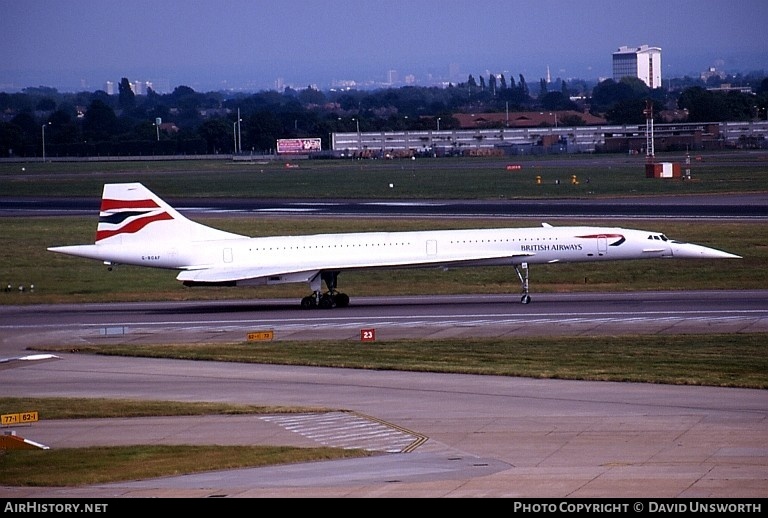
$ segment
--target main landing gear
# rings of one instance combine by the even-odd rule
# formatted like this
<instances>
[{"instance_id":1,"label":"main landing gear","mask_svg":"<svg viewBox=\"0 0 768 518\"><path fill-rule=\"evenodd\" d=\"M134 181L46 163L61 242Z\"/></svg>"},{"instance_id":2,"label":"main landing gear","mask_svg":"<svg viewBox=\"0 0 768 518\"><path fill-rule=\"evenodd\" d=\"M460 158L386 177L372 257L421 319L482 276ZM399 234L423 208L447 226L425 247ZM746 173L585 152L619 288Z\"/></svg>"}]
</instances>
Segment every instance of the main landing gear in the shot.
<instances>
[{"instance_id":1,"label":"main landing gear","mask_svg":"<svg viewBox=\"0 0 768 518\"><path fill-rule=\"evenodd\" d=\"M301 309L312 309L316 308L327 309L342 307L347 307L350 301L349 296L336 290L337 283L338 271L334 272L321 272L310 280L310 286L313 291L311 295L306 296L301 299ZM520 302L523 304L528 304L532 301L529 292L529 279L528 264L524 262L519 265L513 265L522 286L522 292ZM321 286L324 281L329 290L325 293L321 292Z\"/></svg>"},{"instance_id":2,"label":"main landing gear","mask_svg":"<svg viewBox=\"0 0 768 518\"><path fill-rule=\"evenodd\" d=\"M531 298L529 294L529 288L528 265L525 261L519 266L514 264L514 268L520 280L522 285L521 304L527 304L531 302ZM521 274L521 268L524 271Z\"/></svg>"},{"instance_id":3,"label":"main landing gear","mask_svg":"<svg viewBox=\"0 0 768 518\"><path fill-rule=\"evenodd\" d=\"M336 290L338 272L321 272L310 281L310 286L314 293L301 299L301 305L302 309L312 309L316 308L327 309L342 307L348 307L350 299L347 295ZM320 288L323 281L328 288L328 292L322 293Z\"/></svg>"},{"instance_id":4,"label":"main landing gear","mask_svg":"<svg viewBox=\"0 0 768 518\"><path fill-rule=\"evenodd\" d=\"M330 292L322 293L318 291L301 299L301 305L302 309L315 309L313 308L330 309L336 307L346 307L349 303L349 298L346 294L338 292Z\"/></svg>"}]
</instances>

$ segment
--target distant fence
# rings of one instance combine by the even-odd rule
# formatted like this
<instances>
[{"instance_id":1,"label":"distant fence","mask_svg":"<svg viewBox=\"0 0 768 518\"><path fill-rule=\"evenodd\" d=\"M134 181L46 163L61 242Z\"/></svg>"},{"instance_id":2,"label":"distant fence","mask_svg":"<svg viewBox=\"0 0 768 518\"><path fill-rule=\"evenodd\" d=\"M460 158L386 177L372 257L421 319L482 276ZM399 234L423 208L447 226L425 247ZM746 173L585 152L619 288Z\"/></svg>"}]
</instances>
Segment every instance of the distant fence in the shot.
<instances>
[{"instance_id":1,"label":"distant fence","mask_svg":"<svg viewBox=\"0 0 768 518\"><path fill-rule=\"evenodd\" d=\"M80 157L66 157L46 156L45 162L116 162L139 161L206 161L215 160L243 162L274 160L279 160L282 158L272 154L248 155L216 154L209 154L205 155L174 155L108 156ZM11 158L0 158L0 163L17 163L40 162L44 160L40 157L13 157ZM301 157L293 155L292 160L300 159Z\"/></svg>"}]
</instances>

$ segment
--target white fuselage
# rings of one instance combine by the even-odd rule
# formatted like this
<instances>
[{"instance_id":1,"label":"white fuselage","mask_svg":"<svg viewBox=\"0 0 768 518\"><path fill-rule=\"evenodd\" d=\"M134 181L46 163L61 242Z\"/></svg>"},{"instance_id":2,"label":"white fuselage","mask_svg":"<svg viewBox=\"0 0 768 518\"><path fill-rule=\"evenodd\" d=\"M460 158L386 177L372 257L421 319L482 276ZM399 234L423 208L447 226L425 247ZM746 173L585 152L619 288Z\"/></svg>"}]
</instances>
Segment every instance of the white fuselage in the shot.
<instances>
[{"instance_id":1,"label":"white fuselage","mask_svg":"<svg viewBox=\"0 0 768 518\"><path fill-rule=\"evenodd\" d=\"M183 270L178 279L205 282L241 281L251 278L250 284L273 282L295 282L306 280L305 272L367 268L505 265L628 259L671 256L672 250L668 241L648 239L654 233L620 228L588 227L547 227L424 231L325 234L197 241L147 241L140 244L111 243L70 247L73 254L107 262Z\"/></svg>"}]
</instances>

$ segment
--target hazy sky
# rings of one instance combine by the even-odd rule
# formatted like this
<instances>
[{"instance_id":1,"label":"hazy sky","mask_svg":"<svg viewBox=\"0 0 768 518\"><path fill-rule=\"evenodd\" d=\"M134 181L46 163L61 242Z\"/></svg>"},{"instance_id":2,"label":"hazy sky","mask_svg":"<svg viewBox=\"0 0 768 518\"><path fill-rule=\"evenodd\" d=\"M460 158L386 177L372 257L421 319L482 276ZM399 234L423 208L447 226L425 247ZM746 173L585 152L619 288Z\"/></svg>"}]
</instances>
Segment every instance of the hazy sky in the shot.
<instances>
[{"instance_id":1,"label":"hazy sky","mask_svg":"<svg viewBox=\"0 0 768 518\"><path fill-rule=\"evenodd\" d=\"M396 69L400 81L411 73L419 84L427 84L429 77L464 82L468 77L499 73L516 78L522 73L529 84L546 76L548 66L552 77L592 79L611 77L611 54L620 46L648 45L662 47L662 77L696 76L711 65L733 73L768 69L768 0L579 0L473 0L298 0L275 2L252 0L0 0L0 92L28 86L50 86L63 90L101 90L107 80L152 81L167 88L185 84L200 92L248 84L257 89L273 88L277 77L293 87L329 87L331 80L385 81L389 69ZM452 63L456 76L449 76Z\"/></svg>"}]
</instances>

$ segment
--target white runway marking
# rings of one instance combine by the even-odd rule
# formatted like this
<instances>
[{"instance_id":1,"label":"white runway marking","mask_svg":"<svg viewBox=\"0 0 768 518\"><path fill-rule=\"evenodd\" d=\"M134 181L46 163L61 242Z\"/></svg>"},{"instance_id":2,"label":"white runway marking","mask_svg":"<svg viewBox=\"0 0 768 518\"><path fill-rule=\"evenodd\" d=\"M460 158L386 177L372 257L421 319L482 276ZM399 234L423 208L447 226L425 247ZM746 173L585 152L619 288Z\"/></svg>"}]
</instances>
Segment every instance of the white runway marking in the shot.
<instances>
[{"instance_id":1,"label":"white runway marking","mask_svg":"<svg viewBox=\"0 0 768 518\"><path fill-rule=\"evenodd\" d=\"M264 416L263 420L274 423L288 430L313 440L324 446L334 447L346 449L362 449L370 451L381 451L391 453L398 453L407 451L426 439L422 436L385 423L352 413L342 412L330 412L319 414L284 415Z\"/></svg>"}]
</instances>

